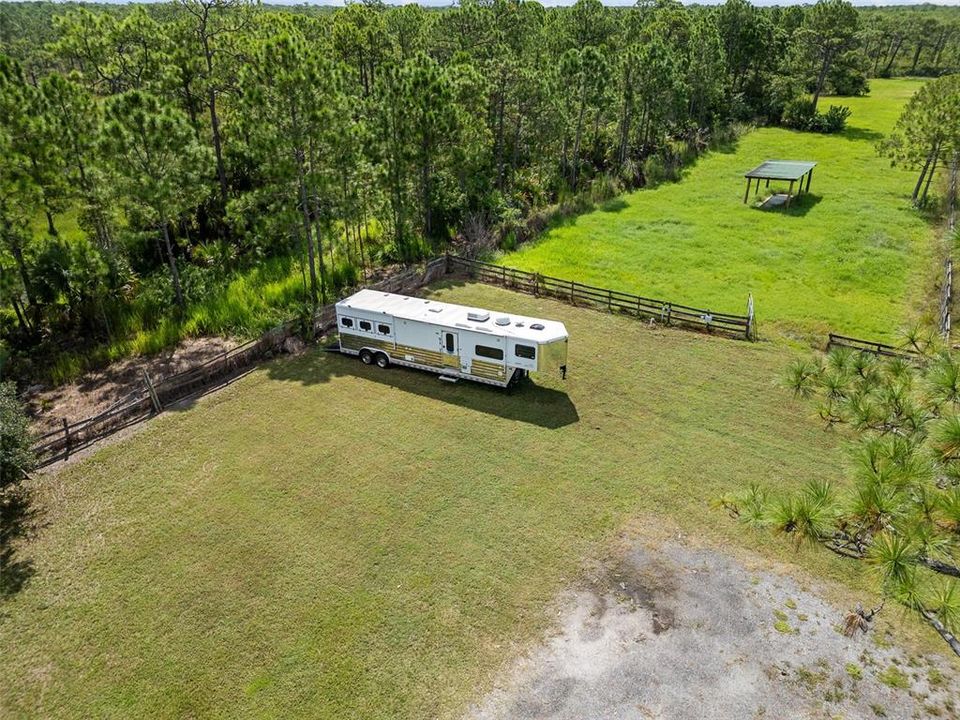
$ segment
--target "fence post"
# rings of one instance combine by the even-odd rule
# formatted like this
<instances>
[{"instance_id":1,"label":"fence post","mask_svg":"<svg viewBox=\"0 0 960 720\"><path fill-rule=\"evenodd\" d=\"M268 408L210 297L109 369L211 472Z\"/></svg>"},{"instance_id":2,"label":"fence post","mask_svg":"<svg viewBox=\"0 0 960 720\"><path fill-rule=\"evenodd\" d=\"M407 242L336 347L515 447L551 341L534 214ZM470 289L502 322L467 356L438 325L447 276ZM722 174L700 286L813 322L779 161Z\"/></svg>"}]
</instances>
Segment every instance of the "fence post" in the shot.
<instances>
[{"instance_id":1,"label":"fence post","mask_svg":"<svg viewBox=\"0 0 960 720\"><path fill-rule=\"evenodd\" d=\"M69 430L69 424L66 418L62 418L62 426L64 434L64 460L69 459L70 453L70 448L71 442Z\"/></svg>"},{"instance_id":2,"label":"fence post","mask_svg":"<svg viewBox=\"0 0 960 720\"><path fill-rule=\"evenodd\" d=\"M746 339L750 340L754 339L754 302L752 293L748 293L747 314Z\"/></svg>"},{"instance_id":3,"label":"fence post","mask_svg":"<svg viewBox=\"0 0 960 720\"><path fill-rule=\"evenodd\" d=\"M612 290L608 289L608 312L612 312Z\"/></svg>"},{"instance_id":4,"label":"fence post","mask_svg":"<svg viewBox=\"0 0 960 720\"><path fill-rule=\"evenodd\" d=\"M146 369L142 369L142 375L155 412L158 414L163 410L156 392L154 386Z\"/></svg>"},{"instance_id":5,"label":"fence post","mask_svg":"<svg viewBox=\"0 0 960 720\"><path fill-rule=\"evenodd\" d=\"M534 273L533 277L534 283L534 295L539 298L539 273Z\"/></svg>"},{"instance_id":6,"label":"fence post","mask_svg":"<svg viewBox=\"0 0 960 720\"><path fill-rule=\"evenodd\" d=\"M575 284L573 280L571 280L570 283L570 303L575 306L574 284Z\"/></svg>"},{"instance_id":7,"label":"fence post","mask_svg":"<svg viewBox=\"0 0 960 720\"><path fill-rule=\"evenodd\" d=\"M942 337L949 338L951 331L952 319L951 315L952 297L952 259L947 257L944 267L945 272L940 307L940 330Z\"/></svg>"},{"instance_id":8,"label":"fence post","mask_svg":"<svg viewBox=\"0 0 960 720\"><path fill-rule=\"evenodd\" d=\"M447 250L444 255L445 261L445 274L450 274L450 254Z\"/></svg>"}]
</instances>

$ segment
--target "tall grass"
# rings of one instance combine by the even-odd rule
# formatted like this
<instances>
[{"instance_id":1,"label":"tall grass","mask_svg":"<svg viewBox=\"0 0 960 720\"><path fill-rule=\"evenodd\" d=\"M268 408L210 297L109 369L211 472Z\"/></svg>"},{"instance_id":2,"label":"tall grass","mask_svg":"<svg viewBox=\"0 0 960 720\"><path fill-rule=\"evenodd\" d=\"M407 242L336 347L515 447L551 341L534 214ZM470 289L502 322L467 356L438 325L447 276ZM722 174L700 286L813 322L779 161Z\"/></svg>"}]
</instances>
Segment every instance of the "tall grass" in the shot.
<instances>
[{"instance_id":1,"label":"tall grass","mask_svg":"<svg viewBox=\"0 0 960 720\"><path fill-rule=\"evenodd\" d=\"M263 261L253 268L237 272L212 284L200 299L189 303L181 319L176 318L169 305L165 306L154 296L144 293L116 310L112 319L114 340L101 346L58 354L47 367L48 380L56 384L72 381L89 370L129 357L155 354L174 347L185 338L206 335L225 335L243 340L254 337L290 318L296 311L297 306L307 299L299 263L293 257L279 257Z\"/></svg>"}]
</instances>

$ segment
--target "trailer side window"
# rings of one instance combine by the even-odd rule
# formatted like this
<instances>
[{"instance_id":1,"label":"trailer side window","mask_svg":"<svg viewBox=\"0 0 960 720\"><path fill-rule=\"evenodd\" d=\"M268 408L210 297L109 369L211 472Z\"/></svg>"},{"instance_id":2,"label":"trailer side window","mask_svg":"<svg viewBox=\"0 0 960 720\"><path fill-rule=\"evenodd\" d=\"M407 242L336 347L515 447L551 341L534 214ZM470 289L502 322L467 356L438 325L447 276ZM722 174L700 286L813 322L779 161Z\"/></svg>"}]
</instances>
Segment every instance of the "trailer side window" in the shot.
<instances>
[{"instance_id":1,"label":"trailer side window","mask_svg":"<svg viewBox=\"0 0 960 720\"><path fill-rule=\"evenodd\" d=\"M475 345L475 354L478 356L498 360L502 360L504 356L502 349L481 345Z\"/></svg>"},{"instance_id":2,"label":"trailer side window","mask_svg":"<svg viewBox=\"0 0 960 720\"><path fill-rule=\"evenodd\" d=\"M535 346L517 344L515 347L515 355L520 358L528 359L532 360L536 358L536 350Z\"/></svg>"},{"instance_id":3,"label":"trailer side window","mask_svg":"<svg viewBox=\"0 0 960 720\"><path fill-rule=\"evenodd\" d=\"M383 324L378 324L377 328L380 334L389 335L391 331L389 325Z\"/></svg>"},{"instance_id":4,"label":"trailer side window","mask_svg":"<svg viewBox=\"0 0 960 720\"><path fill-rule=\"evenodd\" d=\"M368 331L372 330L372 324L368 321L364 320L360 320L359 324L360 330Z\"/></svg>"},{"instance_id":5,"label":"trailer side window","mask_svg":"<svg viewBox=\"0 0 960 720\"><path fill-rule=\"evenodd\" d=\"M341 320L341 324L343 327L352 328L354 324L352 318L342 317Z\"/></svg>"}]
</instances>

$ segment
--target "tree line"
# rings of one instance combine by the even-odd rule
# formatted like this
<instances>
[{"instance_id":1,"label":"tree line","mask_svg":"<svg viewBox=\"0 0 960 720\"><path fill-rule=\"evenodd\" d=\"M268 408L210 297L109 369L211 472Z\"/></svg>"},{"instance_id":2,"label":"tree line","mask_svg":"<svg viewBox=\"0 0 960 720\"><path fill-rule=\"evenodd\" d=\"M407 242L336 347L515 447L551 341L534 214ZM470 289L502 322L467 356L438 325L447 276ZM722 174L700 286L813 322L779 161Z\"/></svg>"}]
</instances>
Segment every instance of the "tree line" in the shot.
<instances>
[{"instance_id":1,"label":"tree line","mask_svg":"<svg viewBox=\"0 0 960 720\"><path fill-rule=\"evenodd\" d=\"M859 11L843 0L823 0L815 5L760 9L740 0L709 9L660 0L625 8L607 8L597 0L580 0L570 8L548 8L527 0L467 0L443 11L362 1L339 9L275 8L241 0L183 0L159 5L102 6L41 3L0 4L0 334L15 368L67 347L105 344L151 325L180 322L189 306L238 273L255 270L272 258L292 259L303 280L295 302L324 303L373 267L416 260L464 238L509 243L531 212L574 196L600 197L676 175L681 164L740 122L775 123L828 131L843 127L844 113L818 111L821 95L863 93L870 74L916 71L944 74L957 64L956 14L948 11Z\"/></svg>"}]
</instances>

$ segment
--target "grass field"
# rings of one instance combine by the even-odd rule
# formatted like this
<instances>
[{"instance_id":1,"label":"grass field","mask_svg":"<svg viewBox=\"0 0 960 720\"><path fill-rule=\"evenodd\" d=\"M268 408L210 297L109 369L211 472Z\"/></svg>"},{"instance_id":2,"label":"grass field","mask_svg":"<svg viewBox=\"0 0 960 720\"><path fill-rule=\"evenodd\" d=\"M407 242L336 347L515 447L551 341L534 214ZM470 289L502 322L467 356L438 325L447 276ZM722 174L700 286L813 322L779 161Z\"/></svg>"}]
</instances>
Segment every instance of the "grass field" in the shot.
<instances>
[{"instance_id":1,"label":"grass field","mask_svg":"<svg viewBox=\"0 0 960 720\"><path fill-rule=\"evenodd\" d=\"M569 378L545 377L513 394L465 382L452 386L414 370L366 368L356 360L314 350L298 359L274 361L184 412L168 412L133 437L38 483L37 501L46 529L24 550L37 571L25 589L1 606L0 717L223 717L418 718L455 716L513 653L547 626L546 604L630 521L677 527L713 542L745 544L774 559L799 562L816 575L862 591L861 568L814 549L796 554L786 541L746 531L709 503L752 479L789 489L812 478L836 478L842 463L838 438L812 419L810 408L775 386L789 352L773 343L752 344L648 327L642 323L473 284L439 291L445 300L563 319L572 335Z\"/></svg>"},{"instance_id":2,"label":"grass field","mask_svg":"<svg viewBox=\"0 0 960 720\"><path fill-rule=\"evenodd\" d=\"M710 153L689 170L682 181L632 193L547 232L541 240L501 259L507 265L719 311L743 313L749 292L754 293L761 330L821 340L828 331L889 340L912 316L927 287L919 287L935 265L933 228L909 204L915 173L893 167L876 153L875 144L892 128L904 103L920 86L920 80L871 80L871 95L863 98L824 98L823 107L834 101L851 106L853 113L842 136L826 136L765 127L746 134L732 151ZM765 211L743 204L745 172L768 158L818 161L809 196L788 211Z\"/></svg>"}]
</instances>

